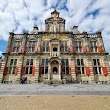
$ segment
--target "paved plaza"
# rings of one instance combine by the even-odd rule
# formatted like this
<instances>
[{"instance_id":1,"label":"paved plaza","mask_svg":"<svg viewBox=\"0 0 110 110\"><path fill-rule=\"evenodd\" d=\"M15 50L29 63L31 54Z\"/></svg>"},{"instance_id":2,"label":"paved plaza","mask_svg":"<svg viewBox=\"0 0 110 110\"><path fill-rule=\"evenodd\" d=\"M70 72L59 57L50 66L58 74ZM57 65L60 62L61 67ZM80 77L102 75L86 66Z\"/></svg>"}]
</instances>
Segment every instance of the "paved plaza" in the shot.
<instances>
[{"instance_id":1,"label":"paved plaza","mask_svg":"<svg viewBox=\"0 0 110 110\"><path fill-rule=\"evenodd\" d=\"M110 84L73 84L57 85L49 85L41 83L36 83L32 84L0 84L0 95L43 95L43 94L45 95L52 94L69 95L73 94L76 95L110 95Z\"/></svg>"},{"instance_id":2,"label":"paved plaza","mask_svg":"<svg viewBox=\"0 0 110 110\"><path fill-rule=\"evenodd\" d=\"M57 85L48 85L41 83L37 83L39 84L0 84L0 110L110 110L110 85L104 84L75 84Z\"/></svg>"}]
</instances>

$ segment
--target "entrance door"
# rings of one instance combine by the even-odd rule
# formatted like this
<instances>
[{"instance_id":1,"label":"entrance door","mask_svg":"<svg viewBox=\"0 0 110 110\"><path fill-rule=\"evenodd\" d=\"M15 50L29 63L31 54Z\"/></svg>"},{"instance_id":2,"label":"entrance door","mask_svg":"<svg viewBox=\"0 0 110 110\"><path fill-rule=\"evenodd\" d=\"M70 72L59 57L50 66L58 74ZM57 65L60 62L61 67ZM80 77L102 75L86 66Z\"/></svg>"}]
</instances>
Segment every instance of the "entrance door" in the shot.
<instances>
[{"instance_id":1,"label":"entrance door","mask_svg":"<svg viewBox=\"0 0 110 110\"><path fill-rule=\"evenodd\" d=\"M52 60L51 67L51 79L59 80L59 62L55 60L53 62Z\"/></svg>"},{"instance_id":2,"label":"entrance door","mask_svg":"<svg viewBox=\"0 0 110 110\"><path fill-rule=\"evenodd\" d=\"M58 71L57 67L53 67L53 73L58 73Z\"/></svg>"}]
</instances>

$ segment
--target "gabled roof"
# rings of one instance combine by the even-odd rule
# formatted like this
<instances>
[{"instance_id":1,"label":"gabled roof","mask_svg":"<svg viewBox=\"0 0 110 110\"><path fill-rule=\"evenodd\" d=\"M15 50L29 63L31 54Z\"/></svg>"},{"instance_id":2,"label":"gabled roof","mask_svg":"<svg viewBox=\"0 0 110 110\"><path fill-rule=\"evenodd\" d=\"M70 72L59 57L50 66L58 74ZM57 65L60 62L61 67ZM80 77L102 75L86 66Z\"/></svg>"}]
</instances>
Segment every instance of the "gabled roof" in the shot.
<instances>
[{"instance_id":1,"label":"gabled roof","mask_svg":"<svg viewBox=\"0 0 110 110\"><path fill-rule=\"evenodd\" d=\"M51 18L48 18L44 21L53 21L54 20L53 17L49 17ZM60 20L65 21L65 19L58 17L57 20Z\"/></svg>"}]
</instances>

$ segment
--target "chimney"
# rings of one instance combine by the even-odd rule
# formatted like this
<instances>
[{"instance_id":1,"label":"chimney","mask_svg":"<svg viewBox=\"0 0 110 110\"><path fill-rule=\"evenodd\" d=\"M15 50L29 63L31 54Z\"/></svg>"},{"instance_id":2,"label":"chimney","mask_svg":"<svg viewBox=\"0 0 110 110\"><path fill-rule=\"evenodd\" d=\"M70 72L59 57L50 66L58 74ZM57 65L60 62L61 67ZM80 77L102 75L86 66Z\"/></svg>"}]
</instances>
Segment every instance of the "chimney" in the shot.
<instances>
[{"instance_id":1,"label":"chimney","mask_svg":"<svg viewBox=\"0 0 110 110\"><path fill-rule=\"evenodd\" d=\"M38 33L38 29L39 30L37 26L34 26L33 29L32 33Z\"/></svg>"},{"instance_id":2,"label":"chimney","mask_svg":"<svg viewBox=\"0 0 110 110\"><path fill-rule=\"evenodd\" d=\"M73 26L73 34L75 34L79 33L78 28L78 26Z\"/></svg>"}]
</instances>

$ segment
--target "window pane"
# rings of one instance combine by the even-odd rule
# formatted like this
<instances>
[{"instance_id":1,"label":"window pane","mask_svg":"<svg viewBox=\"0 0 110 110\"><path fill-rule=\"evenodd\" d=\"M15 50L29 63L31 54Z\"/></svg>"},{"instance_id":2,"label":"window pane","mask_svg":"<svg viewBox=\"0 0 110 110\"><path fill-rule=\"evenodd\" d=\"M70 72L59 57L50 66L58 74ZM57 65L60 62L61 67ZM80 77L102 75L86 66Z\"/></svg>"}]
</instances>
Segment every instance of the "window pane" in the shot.
<instances>
[{"instance_id":1,"label":"window pane","mask_svg":"<svg viewBox=\"0 0 110 110\"><path fill-rule=\"evenodd\" d=\"M44 67L42 67L42 74L44 74Z\"/></svg>"},{"instance_id":2,"label":"window pane","mask_svg":"<svg viewBox=\"0 0 110 110\"><path fill-rule=\"evenodd\" d=\"M96 46L94 50L95 50L96 53L97 51L97 47Z\"/></svg>"},{"instance_id":3,"label":"window pane","mask_svg":"<svg viewBox=\"0 0 110 110\"><path fill-rule=\"evenodd\" d=\"M13 65L13 59L11 59L10 65Z\"/></svg>"},{"instance_id":4,"label":"window pane","mask_svg":"<svg viewBox=\"0 0 110 110\"><path fill-rule=\"evenodd\" d=\"M17 67L13 67L12 75L13 74L15 74L15 68Z\"/></svg>"},{"instance_id":5,"label":"window pane","mask_svg":"<svg viewBox=\"0 0 110 110\"><path fill-rule=\"evenodd\" d=\"M81 71L79 66L78 69L78 74L81 74Z\"/></svg>"},{"instance_id":6,"label":"window pane","mask_svg":"<svg viewBox=\"0 0 110 110\"><path fill-rule=\"evenodd\" d=\"M48 52L48 47L46 47L46 52Z\"/></svg>"},{"instance_id":7,"label":"window pane","mask_svg":"<svg viewBox=\"0 0 110 110\"><path fill-rule=\"evenodd\" d=\"M79 47L81 47L81 42L79 42Z\"/></svg>"},{"instance_id":8,"label":"window pane","mask_svg":"<svg viewBox=\"0 0 110 110\"><path fill-rule=\"evenodd\" d=\"M84 69L84 67L82 67L82 74L85 74Z\"/></svg>"},{"instance_id":9,"label":"window pane","mask_svg":"<svg viewBox=\"0 0 110 110\"><path fill-rule=\"evenodd\" d=\"M31 59L30 65L33 65L33 59Z\"/></svg>"},{"instance_id":10,"label":"window pane","mask_svg":"<svg viewBox=\"0 0 110 110\"><path fill-rule=\"evenodd\" d=\"M82 48L80 46L79 48L79 52L82 52Z\"/></svg>"},{"instance_id":11,"label":"window pane","mask_svg":"<svg viewBox=\"0 0 110 110\"><path fill-rule=\"evenodd\" d=\"M99 67L99 74L101 74L101 67Z\"/></svg>"},{"instance_id":12,"label":"window pane","mask_svg":"<svg viewBox=\"0 0 110 110\"><path fill-rule=\"evenodd\" d=\"M94 70L95 74L98 74L97 67L94 67Z\"/></svg>"},{"instance_id":13,"label":"window pane","mask_svg":"<svg viewBox=\"0 0 110 110\"><path fill-rule=\"evenodd\" d=\"M67 47L65 47L65 52L67 52Z\"/></svg>"},{"instance_id":14,"label":"window pane","mask_svg":"<svg viewBox=\"0 0 110 110\"><path fill-rule=\"evenodd\" d=\"M28 69L30 68L26 67L26 74L28 74Z\"/></svg>"},{"instance_id":15,"label":"window pane","mask_svg":"<svg viewBox=\"0 0 110 110\"><path fill-rule=\"evenodd\" d=\"M77 59L77 65L80 65L80 59Z\"/></svg>"},{"instance_id":16,"label":"window pane","mask_svg":"<svg viewBox=\"0 0 110 110\"><path fill-rule=\"evenodd\" d=\"M97 61L98 65L100 65L100 60L98 58Z\"/></svg>"},{"instance_id":17,"label":"window pane","mask_svg":"<svg viewBox=\"0 0 110 110\"><path fill-rule=\"evenodd\" d=\"M65 74L65 67L62 68L62 73Z\"/></svg>"},{"instance_id":18,"label":"window pane","mask_svg":"<svg viewBox=\"0 0 110 110\"><path fill-rule=\"evenodd\" d=\"M32 47L32 52L34 52L34 47Z\"/></svg>"},{"instance_id":19,"label":"window pane","mask_svg":"<svg viewBox=\"0 0 110 110\"><path fill-rule=\"evenodd\" d=\"M43 47L43 52L45 52L45 47Z\"/></svg>"},{"instance_id":20,"label":"window pane","mask_svg":"<svg viewBox=\"0 0 110 110\"><path fill-rule=\"evenodd\" d=\"M83 59L81 59L81 65L84 65Z\"/></svg>"},{"instance_id":21,"label":"window pane","mask_svg":"<svg viewBox=\"0 0 110 110\"><path fill-rule=\"evenodd\" d=\"M66 65L68 65L68 59L66 59Z\"/></svg>"},{"instance_id":22,"label":"window pane","mask_svg":"<svg viewBox=\"0 0 110 110\"><path fill-rule=\"evenodd\" d=\"M45 42L43 42L43 46L45 46Z\"/></svg>"},{"instance_id":23,"label":"window pane","mask_svg":"<svg viewBox=\"0 0 110 110\"><path fill-rule=\"evenodd\" d=\"M45 70L45 74L49 73L48 72L48 67L46 67Z\"/></svg>"},{"instance_id":24,"label":"window pane","mask_svg":"<svg viewBox=\"0 0 110 110\"><path fill-rule=\"evenodd\" d=\"M48 43L47 41L46 46L49 46L49 42Z\"/></svg>"},{"instance_id":25,"label":"window pane","mask_svg":"<svg viewBox=\"0 0 110 110\"><path fill-rule=\"evenodd\" d=\"M96 59L93 59L93 65L96 65Z\"/></svg>"},{"instance_id":26,"label":"window pane","mask_svg":"<svg viewBox=\"0 0 110 110\"><path fill-rule=\"evenodd\" d=\"M69 74L69 69L70 68L66 67L66 74Z\"/></svg>"},{"instance_id":27,"label":"window pane","mask_svg":"<svg viewBox=\"0 0 110 110\"><path fill-rule=\"evenodd\" d=\"M17 63L17 59L14 60L14 65L18 64Z\"/></svg>"},{"instance_id":28,"label":"window pane","mask_svg":"<svg viewBox=\"0 0 110 110\"><path fill-rule=\"evenodd\" d=\"M76 47L76 52L78 52L78 47Z\"/></svg>"},{"instance_id":29,"label":"window pane","mask_svg":"<svg viewBox=\"0 0 110 110\"><path fill-rule=\"evenodd\" d=\"M46 64L48 67L48 59L46 59Z\"/></svg>"},{"instance_id":30,"label":"window pane","mask_svg":"<svg viewBox=\"0 0 110 110\"><path fill-rule=\"evenodd\" d=\"M16 47L14 47L13 52L16 52Z\"/></svg>"},{"instance_id":31,"label":"window pane","mask_svg":"<svg viewBox=\"0 0 110 110\"><path fill-rule=\"evenodd\" d=\"M45 59L42 59L42 66L44 66L44 63Z\"/></svg>"},{"instance_id":32,"label":"window pane","mask_svg":"<svg viewBox=\"0 0 110 110\"><path fill-rule=\"evenodd\" d=\"M62 61L62 66L65 66L65 63L63 58Z\"/></svg>"},{"instance_id":33,"label":"window pane","mask_svg":"<svg viewBox=\"0 0 110 110\"><path fill-rule=\"evenodd\" d=\"M11 74L12 68L11 66L9 69L9 74Z\"/></svg>"},{"instance_id":34,"label":"window pane","mask_svg":"<svg viewBox=\"0 0 110 110\"><path fill-rule=\"evenodd\" d=\"M30 67L29 75L30 74L32 74L32 67Z\"/></svg>"},{"instance_id":35,"label":"window pane","mask_svg":"<svg viewBox=\"0 0 110 110\"><path fill-rule=\"evenodd\" d=\"M29 61L31 60L27 59L27 61L26 65L29 65Z\"/></svg>"}]
</instances>

